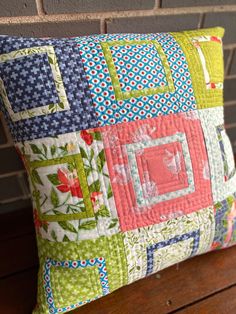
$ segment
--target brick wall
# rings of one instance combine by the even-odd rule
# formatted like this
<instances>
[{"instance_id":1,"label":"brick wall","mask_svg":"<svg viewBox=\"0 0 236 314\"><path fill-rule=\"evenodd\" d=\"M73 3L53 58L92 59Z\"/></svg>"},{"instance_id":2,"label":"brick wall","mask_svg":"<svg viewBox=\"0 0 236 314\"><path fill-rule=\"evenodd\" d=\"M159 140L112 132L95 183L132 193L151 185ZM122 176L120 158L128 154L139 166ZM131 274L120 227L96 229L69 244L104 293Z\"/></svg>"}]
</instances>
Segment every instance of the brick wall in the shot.
<instances>
[{"instance_id":1,"label":"brick wall","mask_svg":"<svg viewBox=\"0 0 236 314\"><path fill-rule=\"evenodd\" d=\"M100 33L131 32L153 32L174 31L219 25L225 27L226 31L224 39L225 77L225 105L226 127L236 152L236 0L86 0L0 0L0 34L47 37L52 36L61 37ZM12 141L3 118L0 116L0 212L12 210L30 205L28 186L23 166L12 145Z\"/></svg>"}]
</instances>

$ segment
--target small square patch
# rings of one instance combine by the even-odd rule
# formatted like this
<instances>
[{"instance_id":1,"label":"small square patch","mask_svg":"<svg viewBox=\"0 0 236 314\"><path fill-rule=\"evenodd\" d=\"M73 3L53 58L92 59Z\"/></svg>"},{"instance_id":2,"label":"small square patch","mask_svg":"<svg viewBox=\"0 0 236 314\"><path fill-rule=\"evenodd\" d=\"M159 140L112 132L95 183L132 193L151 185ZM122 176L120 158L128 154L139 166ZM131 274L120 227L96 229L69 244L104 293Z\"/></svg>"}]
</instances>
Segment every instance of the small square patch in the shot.
<instances>
[{"instance_id":1,"label":"small square patch","mask_svg":"<svg viewBox=\"0 0 236 314\"><path fill-rule=\"evenodd\" d=\"M126 146L128 155L129 163L134 184L138 206L146 206L155 204L167 200L185 195L194 192L193 174L191 161L185 134L180 133L171 136L139 143L129 144Z\"/></svg>"},{"instance_id":2,"label":"small square patch","mask_svg":"<svg viewBox=\"0 0 236 314\"><path fill-rule=\"evenodd\" d=\"M58 261L48 258L45 263L44 268L44 287L49 308L50 313L56 313L71 310L79 306L87 303L100 297L108 294L109 292L108 277L106 269L106 265L105 260L102 256L98 258L84 260L72 261L71 260L65 261ZM98 267L98 275L102 289L102 294L96 296L92 299L90 299L83 301L78 301L78 303L66 306L67 307L57 307L54 303L53 292L53 288L51 284L51 276L52 278L51 269L54 268L58 268L71 269L75 270L87 268L88 267Z\"/></svg>"},{"instance_id":3,"label":"small square patch","mask_svg":"<svg viewBox=\"0 0 236 314\"><path fill-rule=\"evenodd\" d=\"M17 112L60 102L56 89L52 72L47 53L33 54L12 59L5 61L5 66L2 71L1 75L8 97L10 103L14 112Z\"/></svg>"},{"instance_id":4,"label":"small square patch","mask_svg":"<svg viewBox=\"0 0 236 314\"><path fill-rule=\"evenodd\" d=\"M42 237L51 241L76 241L79 239L93 239L103 235L111 235L119 232L119 223L118 219L109 177L102 138L100 132L92 129L82 131L64 134L54 138L51 137L42 139L38 139L30 142L18 143L17 148L31 174L31 179L30 181L33 195L34 207L34 218L37 231Z\"/></svg>"},{"instance_id":5,"label":"small square patch","mask_svg":"<svg viewBox=\"0 0 236 314\"><path fill-rule=\"evenodd\" d=\"M43 46L41 47L36 47L23 49L0 55L0 66L4 64L3 70L6 75L0 81L0 90L3 101L7 110L13 121L21 120L66 110L70 109L57 60L53 46ZM15 89L14 94L20 93L20 97L23 94L26 101L20 111L16 109L18 104L17 99L12 97L12 89ZM22 75L28 79L22 80L23 79L17 80L17 72L14 72L10 78L9 78L7 73L9 68L14 66L14 70L18 68ZM36 74L38 78L36 86L34 83ZM27 103L31 100L30 108ZM22 65L25 68L21 71ZM45 91L47 96L45 99Z\"/></svg>"},{"instance_id":6,"label":"small square patch","mask_svg":"<svg viewBox=\"0 0 236 314\"><path fill-rule=\"evenodd\" d=\"M171 246L181 241L185 241L191 239L192 239L192 241L190 257L195 255L199 247L200 234L200 230L199 229L180 235L181 236L176 236L170 239L165 241L161 241L155 244L151 245L147 247L147 270L146 274L147 276L153 273L154 259L154 252L161 249L166 247Z\"/></svg>"},{"instance_id":7,"label":"small square patch","mask_svg":"<svg viewBox=\"0 0 236 314\"><path fill-rule=\"evenodd\" d=\"M204 252L210 249L215 232L214 213L214 207L210 205L210 207L198 210L187 215L168 220L169 221L154 225L124 232L124 241L125 251L127 255L128 275L128 282L130 283L177 263L190 257Z\"/></svg>"},{"instance_id":8,"label":"small square patch","mask_svg":"<svg viewBox=\"0 0 236 314\"><path fill-rule=\"evenodd\" d=\"M89 190L83 165L83 161L80 154L76 154L60 158L42 161L35 161L30 163L30 168L31 180L34 190L33 194L35 198L37 208L39 212L40 219L48 221L61 221L94 217L94 213Z\"/></svg>"},{"instance_id":9,"label":"small square patch","mask_svg":"<svg viewBox=\"0 0 236 314\"><path fill-rule=\"evenodd\" d=\"M159 43L153 40L128 41L122 40L124 41L114 41L101 43L105 58L107 62L116 98L118 100L128 99L132 97L137 97L151 95L158 93L170 92L174 92L174 86L169 65L165 55Z\"/></svg>"},{"instance_id":10,"label":"small square patch","mask_svg":"<svg viewBox=\"0 0 236 314\"><path fill-rule=\"evenodd\" d=\"M139 173L139 177L142 178L141 184L145 184L145 176L150 172L151 180L159 187L158 189L159 195L162 195L172 191L179 190L188 187L188 180L185 166L184 161L181 157L183 153L182 147L180 142L172 142L172 143L143 149L143 152L138 150L135 154L137 164ZM160 166L160 171L156 172L156 166L158 163ZM143 189L143 194L145 194L145 189ZM172 172L168 171L172 168ZM172 158L173 156L177 156L173 159ZM173 176L173 171L175 173Z\"/></svg>"}]
</instances>

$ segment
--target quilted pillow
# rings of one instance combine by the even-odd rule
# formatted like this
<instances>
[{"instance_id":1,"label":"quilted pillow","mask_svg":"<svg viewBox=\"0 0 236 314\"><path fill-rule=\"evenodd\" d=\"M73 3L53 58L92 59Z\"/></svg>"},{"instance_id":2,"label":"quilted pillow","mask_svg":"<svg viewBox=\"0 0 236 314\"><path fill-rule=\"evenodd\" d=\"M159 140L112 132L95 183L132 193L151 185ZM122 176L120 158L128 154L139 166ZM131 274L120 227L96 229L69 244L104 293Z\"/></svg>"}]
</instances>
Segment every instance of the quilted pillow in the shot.
<instances>
[{"instance_id":1,"label":"quilted pillow","mask_svg":"<svg viewBox=\"0 0 236 314\"><path fill-rule=\"evenodd\" d=\"M190 257L218 248L223 248L232 245L236 239L236 211L235 207L236 187L235 165L231 145L224 128L223 111L223 75L222 40L224 29L216 28L176 33L99 35L66 39L41 39L0 36L0 83L1 107L15 141L15 145L23 160L28 173L32 196L40 264L38 279L38 303L33 313L63 313L92 301L130 283Z\"/></svg>"}]
</instances>

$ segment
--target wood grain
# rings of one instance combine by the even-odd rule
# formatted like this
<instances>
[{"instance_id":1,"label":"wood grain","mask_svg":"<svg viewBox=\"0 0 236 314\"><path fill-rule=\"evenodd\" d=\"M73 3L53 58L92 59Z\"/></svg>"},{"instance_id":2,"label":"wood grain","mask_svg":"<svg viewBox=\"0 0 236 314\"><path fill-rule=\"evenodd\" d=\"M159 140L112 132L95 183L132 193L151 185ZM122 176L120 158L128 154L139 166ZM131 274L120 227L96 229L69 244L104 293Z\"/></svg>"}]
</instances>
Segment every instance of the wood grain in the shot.
<instances>
[{"instance_id":1,"label":"wood grain","mask_svg":"<svg viewBox=\"0 0 236 314\"><path fill-rule=\"evenodd\" d=\"M158 314L171 313L198 301L205 299L205 303L199 304L202 313L213 313L207 312L209 304L214 303L210 297L215 298L215 293L219 292L236 283L236 274L235 270L236 260L236 246L228 249L199 256L183 262L160 272L160 273L138 281L128 286L122 288L105 297L84 306L79 309L71 312L75 314ZM35 303L36 295L36 269L30 270L0 280L0 313L15 314L25 314L30 313ZM232 303L228 305L229 309L234 308L235 304L235 300L227 301ZM197 304L193 304L191 309L198 311ZM220 312L214 312L216 314L220 314ZM193 312L185 312L193 314ZM225 302L223 297L222 302ZM186 308L181 311L186 311Z\"/></svg>"},{"instance_id":2,"label":"wood grain","mask_svg":"<svg viewBox=\"0 0 236 314\"><path fill-rule=\"evenodd\" d=\"M33 308L36 303L36 296L37 288L36 290L37 276L37 269L35 268L9 277L4 279L0 279L0 313L5 314L31 314Z\"/></svg>"},{"instance_id":3,"label":"wood grain","mask_svg":"<svg viewBox=\"0 0 236 314\"><path fill-rule=\"evenodd\" d=\"M209 298L207 298L191 306L191 305L186 308L182 310L177 311L176 314L231 314L236 313L236 286L233 286L229 288L216 294Z\"/></svg>"},{"instance_id":4,"label":"wood grain","mask_svg":"<svg viewBox=\"0 0 236 314\"><path fill-rule=\"evenodd\" d=\"M95 301L73 312L75 314L102 314L106 313L113 314L152 314L156 313L160 314L169 313L213 294L223 289L236 283L236 273L235 269L236 261L236 246L225 250L219 251L206 254L190 259L179 264L179 268L174 266L164 270L159 273L161 279L157 279L155 275L138 281L128 286L122 288L104 298Z\"/></svg>"}]
</instances>

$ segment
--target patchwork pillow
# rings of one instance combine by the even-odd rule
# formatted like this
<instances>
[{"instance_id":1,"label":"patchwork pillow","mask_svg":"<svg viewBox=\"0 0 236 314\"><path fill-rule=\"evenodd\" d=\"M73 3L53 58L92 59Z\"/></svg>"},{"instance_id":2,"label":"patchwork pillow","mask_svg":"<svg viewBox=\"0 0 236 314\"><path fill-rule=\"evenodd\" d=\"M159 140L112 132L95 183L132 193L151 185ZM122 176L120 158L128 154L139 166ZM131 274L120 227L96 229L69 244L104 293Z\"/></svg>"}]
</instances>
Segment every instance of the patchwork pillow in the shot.
<instances>
[{"instance_id":1,"label":"patchwork pillow","mask_svg":"<svg viewBox=\"0 0 236 314\"><path fill-rule=\"evenodd\" d=\"M223 248L232 245L236 239L236 211L235 207L236 183L234 159L229 139L224 129L223 110L223 88L222 27L177 33L99 35L66 39L37 39L0 36L0 83L1 107L15 141L15 145L23 160L28 173L32 196L40 264L38 279L38 302L34 314L66 312L107 294L123 286L190 257L218 248Z\"/></svg>"}]
</instances>

